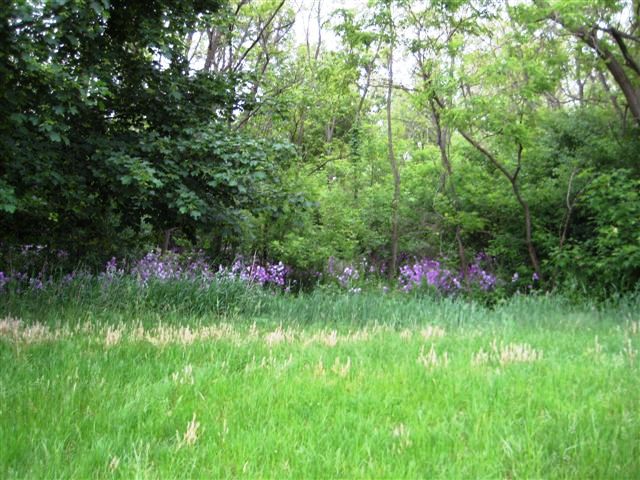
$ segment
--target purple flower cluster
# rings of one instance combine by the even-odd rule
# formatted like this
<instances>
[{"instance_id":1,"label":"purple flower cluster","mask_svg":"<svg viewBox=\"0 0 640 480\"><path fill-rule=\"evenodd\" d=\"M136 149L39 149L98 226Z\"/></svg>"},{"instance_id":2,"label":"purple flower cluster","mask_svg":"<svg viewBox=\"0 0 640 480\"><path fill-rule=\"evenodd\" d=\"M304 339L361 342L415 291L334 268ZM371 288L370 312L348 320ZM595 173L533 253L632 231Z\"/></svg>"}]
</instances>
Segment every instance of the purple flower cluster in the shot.
<instances>
[{"instance_id":1,"label":"purple flower cluster","mask_svg":"<svg viewBox=\"0 0 640 480\"><path fill-rule=\"evenodd\" d=\"M217 271L212 270L209 264L202 254L182 258L175 254L169 254L161 255L156 252L151 252L133 265L130 273L145 285L150 279L161 281L180 280L211 282L215 279L239 280L244 282L263 286L267 285L284 286L290 269L281 262L273 264L269 263L261 264L255 260L250 263L246 263L243 257L238 257L234 263L228 268L220 265ZM107 273L116 271L114 264L110 263L107 266Z\"/></svg>"},{"instance_id":2,"label":"purple flower cluster","mask_svg":"<svg viewBox=\"0 0 640 480\"><path fill-rule=\"evenodd\" d=\"M29 287L34 290L41 290L43 289L45 285L41 278L35 277L33 277L29 279Z\"/></svg>"},{"instance_id":3,"label":"purple flower cluster","mask_svg":"<svg viewBox=\"0 0 640 480\"><path fill-rule=\"evenodd\" d=\"M74 271L63 276L60 283L66 286L81 278L85 280L97 279L104 286L108 286L118 279L132 278L145 287L151 282L188 281L207 286L216 281L237 281L264 286L270 285L285 288L290 270L283 262L262 264L256 261L247 264L240 256L229 269L222 266L216 272L200 251L190 255L179 255L171 252L162 254L158 251L153 251L131 264L113 257L106 263L103 271L95 276L86 272ZM0 271L0 294L13 285L18 293L24 289L41 290L54 283L52 277L45 278L42 273L32 277L24 273L7 273ZM26 251L31 251L32 247L27 245Z\"/></svg>"},{"instance_id":4,"label":"purple flower cluster","mask_svg":"<svg viewBox=\"0 0 640 480\"><path fill-rule=\"evenodd\" d=\"M330 256L328 260L328 266L327 270L329 274L329 275L333 275L335 272L335 257L331 256Z\"/></svg>"},{"instance_id":5,"label":"purple flower cluster","mask_svg":"<svg viewBox=\"0 0 640 480\"><path fill-rule=\"evenodd\" d=\"M511 279L511 283L517 287L519 292L519 287L521 283L526 285L526 290L532 290L537 283L541 279L536 271L531 276L531 281L529 282L525 279L527 277L521 278L519 273L515 272Z\"/></svg>"},{"instance_id":6,"label":"purple flower cluster","mask_svg":"<svg viewBox=\"0 0 640 480\"><path fill-rule=\"evenodd\" d=\"M488 272L482 267L482 263L487 261L488 257L484 254L479 254L468 267L466 272L466 280L463 272L455 273L444 267L440 261L426 258L404 266L400 268L399 282L403 290L408 292L417 287L426 285L432 287L441 292L445 293L463 290L465 281L467 286L479 288L484 291L489 291L495 288L497 280L496 276Z\"/></svg>"},{"instance_id":7,"label":"purple flower cluster","mask_svg":"<svg viewBox=\"0 0 640 480\"><path fill-rule=\"evenodd\" d=\"M216 282L240 282L250 285L280 287L287 291L291 269L281 262L271 263L239 257L228 267L220 265L216 270L201 252L183 254L152 251L137 261L129 263L113 257L106 263L103 271L96 275L81 271L66 274L58 284L64 286L77 282L96 281L105 287L120 279L131 279L146 287L151 282L187 281L206 288ZM483 253L477 255L464 272L448 269L444 261L428 258L418 259L408 262L400 268L400 274L397 280L400 289L406 292L425 286L446 294L469 291L489 292L495 289L498 282L493 270L494 260ZM322 278L328 283L336 284L349 293L358 294L369 283L375 284L381 280L385 264L366 259L353 263L342 262L330 257L324 273L316 272L313 277ZM32 276L19 272L0 272L0 293L11 291L19 292L28 290L35 291L43 290L54 284L53 278L45 275L45 269ZM44 247L28 245L23 248L26 255L43 251ZM516 272L510 280L516 287L521 279ZM534 272L531 284L540 280ZM382 292L386 292L390 289L385 285Z\"/></svg>"},{"instance_id":8,"label":"purple flower cluster","mask_svg":"<svg viewBox=\"0 0 640 480\"><path fill-rule=\"evenodd\" d=\"M25 244L11 247L7 249L3 248L2 255L6 252L11 259L10 264L12 268L8 271L0 271L0 294L9 290L17 292L22 292L26 290L34 290L39 291L46 288L54 283L54 278L48 273L51 261L54 258L61 262L65 261L69 256L68 252L64 250L54 250L47 245L33 244ZM28 274L24 272L37 272ZM0 247L4 245L0 241Z\"/></svg>"},{"instance_id":9,"label":"purple flower cluster","mask_svg":"<svg viewBox=\"0 0 640 480\"><path fill-rule=\"evenodd\" d=\"M330 281L336 281L339 286L351 293L357 294L363 292L361 287L369 279L375 277L383 272L383 268L379 268L374 264L370 264L366 258L362 258L360 262L352 263L347 263L336 261L335 257L329 257L328 266L325 272L325 278ZM317 276L322 277L322 273Z\"/></svg>"},{"instance_id":10,"label":"purple flower cluster","mask_svg":"<svg viewBox=\"0 0 640 480\"><path fill-rule=\"evenodd\" d=\"M198 280L209 282L214 278L214 274L203 256L199 253L194 256L181 257L174 253L164 253L157 252L150 252L141 259L134 263L130 270L130 274L145 286L151 280L163 282L177 280L187 280L194 281ZM116 265L115 259L113 259L107 264L105 274L107 278L112 278L116 276L120 276L124 274L124 269L118 270Z\"/></svg>"},{"instance_id":11,"label":"purple flower cluster","mask_svg":"<svg viewBox=\"0 0 640 480\"><path fill-rule=\"evenodd\" d=\"M7 273L0 271L0 293L4 292L11 285L15 286L16 291L20 292L25 288L33 290L42 290L47 286L53 284L53 279L50 277L45 277L42 272L35 276L31 277L25 273L21 272Z\"/></svg>"},{"instance_id":12,"label":"purple flower cluster","mask_svg":"<svg viewBox=\"0 0 640 480\"><path fill-rule=\"evenodd\" d=\"M343 288L348 288L353 282L359 280L360 276L358 269L350 265L345 267L341 274L336 277L338 281Z\"/></svg>"},{"instance_id":13,"label":"purple flower cluster","mask_svg":"<svg viewBox=\"0 0 640 480\"><path fill-rule=\"evenodd\" d=\"M92 277L91 276L91 275L86 273L73 271L64 275L62 278L62 282L65 286L71 283L75 280L82 276L86 276L88 278Z\"/></svg>"},{"instance_id":14,"label":"purple flower cluster","mask_svg":"<svg viewBox=\"0 0 640 480\"><path fill-rule=\"evenodd\" d=\"M254 259L250 264L245 263L243 257L238 257L229 269L222 266L219 267L218 273L230 278L238 279L253 284L257 284L261 286L270 285L280 286L281 287L285 285L287 276L290 272L289 268L281 262L275 264L267 263L263 265L259 263Z\"/></svg>"},{"instance_id":15,"label":"purple flower cluster","mask_svg":"<svg viewBox=\"0 0 640 480\"><path fill-rule=\"evenodd\" d=\"M478 261L469 266L467 273L467 280L473 285L479 286L481 290L488 291L493 289L496 285L496 276L484 270L480 265Z\"/></svg>"},{"instance_id":16,"label":"purple flower cluster","mask_svg":"<svg viewBox=\"0 0 640 480\"><path fill-rule=\"evenodd\" d=\"M122 277L124 274L124 269L122 268L118 269L117 263L118 263L116 258L112 257L105 266L105 272L100 273L99 277L107 284L109 284L116 279ZM73 273L63 276L63 283L70 283L77 277L74 271Z\"/></svg>"},{"instance_id":17,"label":"purple flower cluster","mask_svg":"<svg viewBox=\"0 0 640 480\"><path fill-rule=\"evenodd\" d=\"M461 288L460 279L454 275L451 271L443 267L440 261L425 258L414 263L403 266L400 269L399 282L403 290L407 292L424 285L433 287L440 291L449 291L455 288Z\"/></svg>"}]
</instances>

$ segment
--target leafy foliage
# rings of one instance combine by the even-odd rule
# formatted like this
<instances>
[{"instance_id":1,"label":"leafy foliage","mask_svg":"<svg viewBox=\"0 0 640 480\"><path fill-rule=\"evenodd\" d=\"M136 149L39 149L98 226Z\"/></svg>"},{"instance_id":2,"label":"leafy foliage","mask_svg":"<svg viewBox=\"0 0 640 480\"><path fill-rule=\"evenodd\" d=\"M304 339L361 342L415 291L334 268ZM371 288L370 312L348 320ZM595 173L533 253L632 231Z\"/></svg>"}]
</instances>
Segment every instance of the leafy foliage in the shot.
<instances>
[{"instance_id":1,"label":"leafy foliage","mask_svg":"<svg viewBox=\"0 0 640 480\"><path fill-rule=\"evenodd\" d=\"M227 265L240 254L267 263L282 259L311 284L331 257L344 266L368 262L380 269L391 260L394 181L387 157L387 48L393 39L396 58L405 57L395 65L391 129L401 179L398 206L399 263L409 266L421 259L443 259L453 279L466 271L479 251L492 258L491 274L508 281L494 292L528 290L533 268L541 276L540 289L585 287L587 291L635 290L638 280L638 138L633 102L638 80L637 10L632 1L531 1L510 5L481 0L439 1L420 4L399 0L374 2L358 10L328 10L321 2L297 17L290 3L271 0L194 1L155 0L141 4L122 0L14 2L0 12L0 226L3 232L0 267L7 272L25 244L45 247L47 261L71 270L79 260L96 268L112 256L136 258L153 248L202 249ZM306 39L294 38L294 22L306 22Z\"/></svg>"},{"instance_id":2,"label":"leafy foliage","mask_svg":"<svg viewBox=\"0 0 640 480\"><path fill-rule=\"evenodd\" d=\"M179 229L195 243L198 231L219 230L224 237L237 232L245 211L278 213L279 171L295 154L286 143L270 142L239 133L228 127L231 114L242 105L235 76L191 72L185 54L184 36L218 8L218 1L155 1L150 3L69 1L36 3L18 2L5 12L2 25L2 120L0 124L1 156L12 161L4 162L0 174L0 225L7 234L5 241L38 243L68 250L74 258L102 257L134 248L160 231Z\"/></svg>"}]
</instances>

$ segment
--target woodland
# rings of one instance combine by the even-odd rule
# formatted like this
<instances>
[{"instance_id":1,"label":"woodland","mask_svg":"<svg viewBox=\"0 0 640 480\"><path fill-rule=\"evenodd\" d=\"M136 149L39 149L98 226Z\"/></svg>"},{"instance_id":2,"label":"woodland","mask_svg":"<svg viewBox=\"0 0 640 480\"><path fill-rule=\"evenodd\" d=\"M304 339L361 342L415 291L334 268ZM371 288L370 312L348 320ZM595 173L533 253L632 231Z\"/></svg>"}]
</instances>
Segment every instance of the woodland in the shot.
<instances>
[{"instance_id":1,"label":"woodland","mask_svg":"<svg viewBox=\"0 0 640 480\"><path fill-rule=\"evenodd\" d=\"M297 286L314 286L319 275L347 268L394 280L404 266L420 278L433 269L448 289L499 287L505 292L563 289L603 295L634 290L640 277L640 3L635 0L465 0L337 2L278 0L153 0L142 2L119 0L4 1L0 14L0 256L5 284L17 272L44 280L54 272L102 268L110 258L139 259L149 252L201 252L214 264L227 265L240 258L253 265L282 262Z\"/></svg>"},{"instance_id":2,"label":"woodland","mask_svg":"<svg viewBox=\"0 0 640 480\"><path fill-rule=\"evenodd\" d=\"M640 0L0 0L0 478L220 478L639 479L640 467Z\"/></svg>"}]
</instances>

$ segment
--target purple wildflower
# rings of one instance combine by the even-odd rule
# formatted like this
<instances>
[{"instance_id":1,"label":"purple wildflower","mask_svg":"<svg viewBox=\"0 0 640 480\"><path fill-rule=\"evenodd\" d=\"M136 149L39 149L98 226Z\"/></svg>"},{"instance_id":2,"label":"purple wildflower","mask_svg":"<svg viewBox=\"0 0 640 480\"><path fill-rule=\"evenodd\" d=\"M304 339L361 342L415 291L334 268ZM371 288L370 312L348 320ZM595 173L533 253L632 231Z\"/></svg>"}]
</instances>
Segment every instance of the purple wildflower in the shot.
<instances>
[{"instance_id":1,"label":"purple wildflower","mask_svg":"<svg viewBox=\"0 0 640 480\"><path fill-rule=\"evenodd\" d=\"M333 275L335 271L335 258L332 256L330 256L328 262L328 273L331 275Z\"/></svg>"},{"instance_id":2,"label":"purple wildflower","mask_svg":"<svg viewBox=\"0 0 640 480\"><path fill-rule=\"evenodd\" d=\"M44 285L41 279L39 278L30 278L29 281L29 287L34 290L40 290L44 289Z\"/></svg>"},{"instance_id":3,"label":"purple wildflower","mask_svg":"<svg viewBox=\"0 0 640 480\"><path fill-rule=\"evenodd\" d=\"M336 277L338 281L343 288L348 288L352 282L358 280L360 277L359 271L353 266L350 265L345 267L342 273Z\"/></svg>"}]
</instances>

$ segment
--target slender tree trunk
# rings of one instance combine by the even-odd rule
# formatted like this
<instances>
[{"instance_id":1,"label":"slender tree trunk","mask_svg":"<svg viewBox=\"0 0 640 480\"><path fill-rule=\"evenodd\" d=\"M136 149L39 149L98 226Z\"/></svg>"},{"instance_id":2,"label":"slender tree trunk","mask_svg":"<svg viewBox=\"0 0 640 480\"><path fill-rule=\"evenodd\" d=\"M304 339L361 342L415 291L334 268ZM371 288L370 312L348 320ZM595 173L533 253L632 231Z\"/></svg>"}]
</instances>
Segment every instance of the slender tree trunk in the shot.
<instances>
[{"instance_id":1,"label":"slender tree trunk","mask_svg":"<svg viewBox=\"0 0 640 480\"><path fill-rule=\"evenodd\" d=\"M306 109L302 108L300 113L300 117L298 127L295 133L295 142L294 142L297 146L302 147L304 139L304 127L306 116Z\"/></svg>"},{"instance_id":2,"label":"slender tree trunk","mask_svg":"<svg viewBox=\"0 0 640 480\"><path fill-rule=\"evenodd\" d=\"M163 231L164 235L163 242L161 250L161 254L165 253L169 250L171 242L172 235L173 233L176 229L176 227L172 227L174 228L169 228Z\"/></svg>"},{"instance_id":3,"label":"slender tree trunk","mask_svg":"<svg viewBox=\"0 0 640 480\"><path fill-rule=\"evenodd\" d=\"M578 170L573 170L570 176L567 189L566 201L566 205L567 211L564 219L559 242L559 248L562 249L566 240L573 210L574 202L571 201L571 194L572 190L573 180Z\"/></svg>"},{"instance_id":4,"label":"slender tree trunk","mask_svg":"<svg viewBox=\"0 0 640 480\"><path fill-rule=\"evenodd\" d=\"M388 83L386 109L387 117L388 152L389 160L394 180L394 192L391 207L391 264L389 272L390 278L396 275L398 258L399 224L399 218L400 184L400 174L394 152L393 144L392 123L392 101L393 79L393 39L389 47L388 68Z\"/></svg>"},{"instance_id":5,"label":"slender tree trunk","mask_svg":"<svg viewBox=\"0 0 640 480\"><path fill-rule=\"evenodd\" d=\"M445 171L444 182L444 187L450 189L456 210L460 212L460 202L456 192L451 163L447 152L448 136L446 132L443 128L440 119L440 115L434 102L430 101L434 123L436 128L437 142L439 147L442 165ZM464 280L466 281L468 265L466 259L466 253L462 238L462 226L457 222L455 230L455 235L460 261L460 266Z\"/></svg>"},{"instance_id":6,"label":"slender tree trunk","mask_svg":"<svg viewBox=\"0 0 640 480\"><path fill-rule=\"evenodd\" d=\"M356 111L355 122L356 125L359 125L362 112L367 95L371 85L371 77L374 70L376 61L377 61L382 43L383 42L379 41L376 47L375 52L369 63L365 66L366 74L366 80L364 88L359 100L358 106Z\"/></svg>"},{"instance_id":7,"label":"slender tree trunk","mask_svg":"<svg viewBox=\"0 0 640 480\"><path fill-rule=\"evenodd\" d=\"M194 34L196 34L192 31L190 31L187 35L185 41L185 50L184 54L185 58L189 59L189 54L193 40Z\"/></svg>"},{"instance_id":8,"label":"slender tree trunk","mask_svg":"<svg viewBox=\"0 0 640 480\"><path fill-rule=\"evenodd\" d=\"M528 252L532 266L539 279L541 278L541 269L532 237L532 223L530 211L530 208L527 202L523 200L516 183L512 181L512 186L514 193L523 209L525 221L525 241L527 246Z\"/></svg>"},{"instance_id":9,"label":"slender tree trunk","mask_svg":"<svg viewBox=\"0 0 640 480\"><path fill-rule=\"evenodd\" d=\"M217 53L219 34L214 28L210 28L208 32L208 44L207 53L203 67L204 71L209 72L212 68L215 57Z\"/></svg>"},{"instance_id":10,"label":"slender tree trunk","mask_svg":"<svg viewBox=\"0 0 640 480\"><path fill-rule=\"evenodd\" d=\"M578 173L578 169L574 169L571 174L568 183L566 198L566 211L561 230L559 242L559 248L562 249L568 237L568 234L572 217L577 202L587 186L589 181L575 192L572 199L573 187L573 181Z\"/></svg>"},{"instance_id":11,"label":"slender tree trunk","mask_svg":"<svg viewBox=\"0 0 640 480\"><path fill-rule=\"evenodd\" d=\"M625 119L625 115L617 100L617 97L614 92L612 92L608 84L604 74L602 71L598 70L597 73L598 78L604 89L608 95L612 105L618 114L623 123Z\"/></svg>"},{"instance_id":12,"label":"slender tree trunk","mask_svg":"<svg viewBox=\"0 0 640 480\"><path fill-rule=\"evenodd\" d=\"M518 144L517 161L517 167L515 173L510 173L505 166L496 159L493 154L486 149L465 131L461 129L457 129L460 133L468 142L488 159L509 181L511 185L513 193L523 210L525 226L525 241L532 266L536 274L540 280L542 279L540 265L532 236L532 220L529 206L522 196L517 181L521 166L523 148L521 144Z\"/></svg>"},{"instance_id":13,"label":"slender tree trunk","mask_svg":"<svg viewBox=\"0 0 640 480\"><path fill-rule=\"evenodd\" d=\"M325 130L326 143L330 143L332 142L336 124L336 118L334 115L326 125Z\"/></svg>"},{"instance_id":14,"label":"slender tree trunk","mask_svg":"<svg viewBox=\"0 0 640 480\"><path fill-rule=\"evenodd\" d=\"M536 250L533 242L532 233L532 222L529 204L524 199L521 194L519 186L517 182L518 175L520 171L521 165L523 148L521 143L518 144L517 161L517 167L515 173L508 177L510 181L514 194L516 197L523 210L525 222L525 240L532 266L539 279L541 279L541 270Z\"/></svg>"},{"instance_id":15,"label":"slender tree trunk","mask_svg":"<svg viewBox=\"0 0 640 480\"><path fill-rule=\"evenodd\" d=\"M188 55L189 53L189 49L187 52L189 65L192 61L195 56L198 52L199 47L204 36L205 32L203 31L199 33L198 39L190 55Z\"/></svg>"},{"instance_id":16,"label":"slender tree trunk","mask_svg":"<svg viewBox=\"0 0 640 480\"><path fill-rule=\"evenodd\" d=\"M371 60L365 67L366 74L364 87L360 96L354 119L354 123L352 129L358 137L356 138L356 145L359 145L361 120L362 112L371 84L371 77L378 57L382 42L380 41L377 45L376 50ZM354 200L358 200L358 152L358 148L353 148L350 154L352 160L353 172L354 194Z\"/></svg>"}]
</instances>

